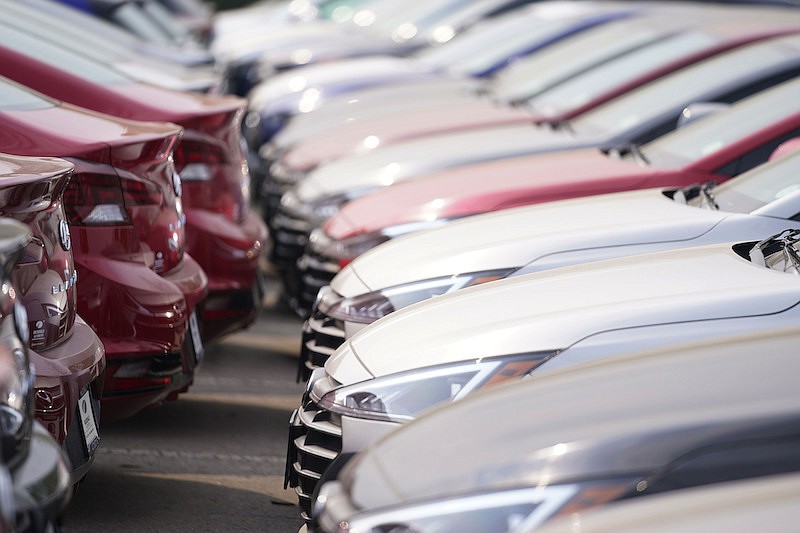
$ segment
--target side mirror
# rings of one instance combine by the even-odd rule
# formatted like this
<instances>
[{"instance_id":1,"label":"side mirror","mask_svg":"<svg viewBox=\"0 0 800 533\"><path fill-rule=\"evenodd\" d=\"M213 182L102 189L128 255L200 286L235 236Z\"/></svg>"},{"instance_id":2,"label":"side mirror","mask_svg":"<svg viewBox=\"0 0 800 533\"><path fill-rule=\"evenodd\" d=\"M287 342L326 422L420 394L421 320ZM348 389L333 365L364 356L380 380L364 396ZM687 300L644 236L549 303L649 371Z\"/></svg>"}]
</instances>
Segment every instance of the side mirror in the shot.
<instances>
[{"instance_id":1,"label":"side mirror","mask_svg":"<svg viewBox=\"0 0 800 533\"><path fill-rule=\"evenodd\" d=\"M714 102L698 102L696 103L692 103L683 110L677 122L677 128L681 128L698 120L707 116L728 108L731 104Z\"/></svg>"}]
</instances>

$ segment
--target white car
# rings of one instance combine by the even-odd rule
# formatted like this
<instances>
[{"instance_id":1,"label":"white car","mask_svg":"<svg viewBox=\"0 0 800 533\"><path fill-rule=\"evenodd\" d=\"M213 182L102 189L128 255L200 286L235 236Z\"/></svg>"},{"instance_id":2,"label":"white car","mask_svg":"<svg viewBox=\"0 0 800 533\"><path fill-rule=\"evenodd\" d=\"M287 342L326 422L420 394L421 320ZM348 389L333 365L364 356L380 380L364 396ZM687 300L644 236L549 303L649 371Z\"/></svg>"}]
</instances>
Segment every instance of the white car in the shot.
<instances>
[{"instance_id":1,"label":"white car","mask_svg":"<svg viewBox=\"0 0 800 533\"><path fill-rule=\"evenodd\" d=\"M316 533L375 533L385 531L519 533L537 531L555 518L573 519L566 531L583 531L579 517L590 509L649 500L699 487L796 472L800 469L800 401L795 380L800 364L795 348L799 339L797 327L788 328L635 354L534 377L486 392L426 414L366 449L341 471L337 480L322 486L315 513L319 527L311 528ZM696 499L675 514L688 518L702 504ZM748 531L784 531L766 522ZM649 531L650 520L642 520L632 531ZM663 531L691 531L680 526ZM726 528L700 531L734 531Z\"/></svg>"},{"instance_id":2,"label":"white car","mask_svg":"<svg viewBox=\"0 0 800 533\"><path fill-rule=\"evenodd\" d=\"M472 287L408 306L364 328L338 348L323 368L312 373L302 405L290 419L290 445L287 461L287 482L296 488L303 510L310 513L311 495L326 469L435 406L445 404L511 379L603 359L628 352L797 324L800 317L800 263L795 246L800 231L792 230L762 241L718 244L601 261L505 279Z\"/></svg>"}]
</instances>

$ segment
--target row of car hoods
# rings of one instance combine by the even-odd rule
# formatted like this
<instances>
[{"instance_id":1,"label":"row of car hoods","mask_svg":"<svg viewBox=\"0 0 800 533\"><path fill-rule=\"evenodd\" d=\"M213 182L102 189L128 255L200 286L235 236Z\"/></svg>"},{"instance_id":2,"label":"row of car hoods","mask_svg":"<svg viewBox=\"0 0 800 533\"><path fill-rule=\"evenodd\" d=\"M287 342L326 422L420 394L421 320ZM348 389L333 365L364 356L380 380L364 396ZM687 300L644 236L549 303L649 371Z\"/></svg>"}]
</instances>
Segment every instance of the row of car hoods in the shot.
<instances>
[{"instance_id":1,"label":"row of car hoods","mask_svg":"<svg viewBox=\"0 0 800 533\"><path fill-rule=\"evenodd\" d=\"M225 32L211 49L222 55L243 44L273 43L255 64L228 63L226 84L249 97L244 126L256 201L271 232L270 260L280 273L286 301L304 318L297 379L309 380L300 405L290 418L285 482L297 492L305 530L318 532L749 531L756 527L790 531L797 518L800 401L792 375L797 367L800 241L800 13L791 3L537 1L533 2L395 1L326 1L261 4L219 17L219 29L239 27L242 39Z\"/></svg>"},{"instance_id":2,"label":"row of car hoods","mask_svg":"<svg viewBox=\"0 0 800 533\"><path fill-rule=\"evenodd\" d=\"M207 47L208 26L187 23L172 42L166 29L146 31L141 22L164 22L168 8L190 7L191 2L60 2L53 0L2 0L0 27L0 311L0 399L2 470L0 474L0 532L60 531L62 515L74 491L90 469L102 440L102 424L122 420L177 397L189 389L209 343L252 324L262 307L263 279L259 262L270 241L262 218L250 209L249 173L241 129L247 101L215 92L223 80Z\"/></svg>"}]
</instances>

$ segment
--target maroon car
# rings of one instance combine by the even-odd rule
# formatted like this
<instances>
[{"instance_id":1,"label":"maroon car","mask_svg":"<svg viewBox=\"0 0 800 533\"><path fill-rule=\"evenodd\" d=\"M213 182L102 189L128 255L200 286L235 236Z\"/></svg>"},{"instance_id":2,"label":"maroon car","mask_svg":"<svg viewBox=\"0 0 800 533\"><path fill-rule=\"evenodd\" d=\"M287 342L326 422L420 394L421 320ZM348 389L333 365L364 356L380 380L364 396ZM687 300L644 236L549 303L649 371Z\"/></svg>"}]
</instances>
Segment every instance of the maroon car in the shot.
<instances>
[{"instance_id":1,"label":"maroon car","mask_svg":"<svg viewBox=\"0 0 800 533\"><path fill-rule=\"evenodd\" d=\"M196 327L195 309L207 293L207 278L199 264L185 252L184 217L180 197L180 182L174 169L173 152L183 130L174 124L128 121L84 110L49 98L0 77L0 151L20 155L64 157L75 165L74 175L64 193L64 206L70 229L77 274L77 311L98 334L105 345L107 365L102 400L102 420L113 420L131 416L146 407L176 396L190 386L203 347Z\"/></svg>"},{"instance_id":2,"label":"maroon car","mask_svg":"<svg viewBox=\"0 0 800 533\"><path fill-rule=\"evenodd\" d=\"M62 159L21 157L0 154L0 215L18 220L30 228L32 237L23 250L12 272L12 280L27 314L27 328L30 359L35 369L35 416L64 450L71 463L73 485L84 477L94 459L94 452L99 442L99 402L102 395L105 363L103 343L92 328L77 315L76 287L77 275L71 249L71 236L62 201L62 195L72 175L73 165Z\"/></svg>"},{"instance_id":3,"label":"maroon car","mask_svg":"<svg viewBox=\"0 0 800 533\"><path fill-rule=\"evenodd\" d=\"M264 285L258 264L262 251L267 248L268 234L261 217L249 210L249 176L241 136L241 121L246 101L235 97L204 95L169 90L136 82L89 58L61 49L41 36L7 26L8 21L0 23L0 74L50 96L89 109L128 119L173 122L184 127L183 139L175 148L174 163L183 184L183 205L186 216L186 249L202 266L208 277L209 296L200 309L203 339L207 342L223 334L249 326L254 320L261 306Z\"/></svg>"}]
</instances>

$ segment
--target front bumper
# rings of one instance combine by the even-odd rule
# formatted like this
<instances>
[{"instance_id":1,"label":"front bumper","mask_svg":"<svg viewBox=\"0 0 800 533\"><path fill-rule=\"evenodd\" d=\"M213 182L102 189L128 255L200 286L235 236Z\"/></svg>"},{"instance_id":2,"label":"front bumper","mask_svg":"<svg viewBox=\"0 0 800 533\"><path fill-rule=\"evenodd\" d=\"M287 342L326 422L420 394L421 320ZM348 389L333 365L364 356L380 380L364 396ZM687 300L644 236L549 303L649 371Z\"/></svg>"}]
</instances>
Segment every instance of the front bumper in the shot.
<instances>
[{"instance_id":1,"label":"front bumper","mask_svg":"<svg viewBox=\"0 0 800 533\"><path fill-rule=\"evenodd\" d=\"M312 524L313 497L321 480L325 479L326 472L333 468L340 468L344 460L361 450L371 442L399 426L394 423L344 417L320 407L311 397L310 392L315 383L325 375L324 370L318 370L310 379L299 408L292 413L289 422L289 432L285 472L285 486L293 487L297 495L301 512L301 516L308 525Z\"/></svg>"},{"instance_id":2,"label":"front bumper","mask_svg":"<svg viewBox=\"0 0 800 533\"><path fill-rule=\"evenodd\" d=\"M265 283L260 263L264 251L269 245L269 233L263 221L254 212L248 212L241 223L234 223L219 214L203 210L187 210L187 248L208 275L208 296L199 309L204 343L231 332L245 328L253 323L262 307Z\"/></svg>"},{"instance_id":3,"label":"front bumper","mask_svg":"<svg viewBox=\"0 0 800 533\"><path fill-rule=\"evenodd\" d=\"M95 425L99 424L99 400L102 395L105 364L105 352L102 342L93 329L78 316L68 338L62 343L47 350L29 351L36 372L35 385L35 415L38 422L42 424L60 445L69 458L73 484L79 482L87 473L94 459L94 450L86 446L78 412L80 396L87 391L92 401L91 407Z\"/></svg>"}]
</instances>

